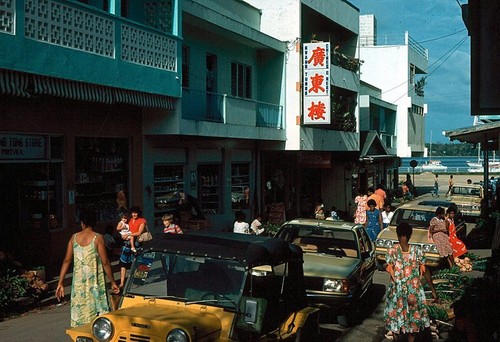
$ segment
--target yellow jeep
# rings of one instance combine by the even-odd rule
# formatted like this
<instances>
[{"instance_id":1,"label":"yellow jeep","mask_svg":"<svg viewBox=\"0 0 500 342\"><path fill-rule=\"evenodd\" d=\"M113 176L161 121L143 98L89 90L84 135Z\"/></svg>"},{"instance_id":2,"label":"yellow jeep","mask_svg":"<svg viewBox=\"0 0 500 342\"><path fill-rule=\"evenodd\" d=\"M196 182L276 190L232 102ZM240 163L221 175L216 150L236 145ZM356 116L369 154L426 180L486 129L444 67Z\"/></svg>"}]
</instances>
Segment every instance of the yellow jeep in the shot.
<instances>
[{"instance_id":1,"label":"yellow jeep","mask_svg":"<svg viewBox=\"0 0 500 342\"><path fill-rule=\"evenodd\" d=\"M259 236L229 233L209 233L197 232L192 234L162 236L152 241L149 248L138 255L133 265L118 310L97 317L91 324L67 330L73 341L83 342L134 341L174 341L178 342L199 341L315 341L319 339L318 309L306 305L306 293L304 287L302 249L282 240Z\"/></svg>"}]
</instances>

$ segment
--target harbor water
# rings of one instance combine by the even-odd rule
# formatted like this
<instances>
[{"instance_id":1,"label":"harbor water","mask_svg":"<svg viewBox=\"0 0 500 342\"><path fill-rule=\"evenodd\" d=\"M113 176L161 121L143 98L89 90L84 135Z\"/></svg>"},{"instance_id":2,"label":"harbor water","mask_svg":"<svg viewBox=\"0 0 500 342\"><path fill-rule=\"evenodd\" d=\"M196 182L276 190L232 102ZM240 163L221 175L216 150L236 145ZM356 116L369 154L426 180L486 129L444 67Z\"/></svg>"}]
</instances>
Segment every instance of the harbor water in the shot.
<instances>
[{"instance_id":1,"label":"harbor water","mask_svg":"<svg viewBox=\"0 0 500 342\"><path fill-rule=\"evenodd\" d=\"M429 162L430 158L418 158L414 157L406 158L401 158L401 165L399 168L399 174L408 173L412 173L413 169L410 165L410 160L415 160L419 163L415 169L415 173L429 172L443 174L468 174L472 173L479 174L483 174L483 172L476 170L476 172L471 171L472 168L466 162L478 162L477 156L433 156L432 159L434 161L440 161L442 165L447 167L446 170L423 170L422 167L426 162ZM497 167L495 170L490 170L492 174L498 174L499 172L494 171L500 171ZM498 158L496 160L498 163Z\"/></svg>"}]
</instances>

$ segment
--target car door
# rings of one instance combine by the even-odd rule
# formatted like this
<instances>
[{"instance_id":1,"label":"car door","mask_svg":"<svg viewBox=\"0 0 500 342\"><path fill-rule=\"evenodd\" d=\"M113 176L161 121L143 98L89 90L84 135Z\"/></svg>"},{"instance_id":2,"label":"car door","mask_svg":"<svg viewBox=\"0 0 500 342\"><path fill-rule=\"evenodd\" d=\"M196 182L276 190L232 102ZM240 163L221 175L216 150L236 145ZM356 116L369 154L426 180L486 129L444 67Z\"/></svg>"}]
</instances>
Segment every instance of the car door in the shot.
<instances>
[{"instance_id":1,"label":"car door","mask_svg":"<svg viewBox=\"0 0 500 342\"><path fill-rule=\"evenodd\" d=\"M356 235L358 239L358 243L361 255L362 262L360 275L362 282L362 294L366 291L372 283L373 279L374 272L376 268L374 252L374 246L363 227L358 227L356 230Z\"/></svg>"}]
</instances>

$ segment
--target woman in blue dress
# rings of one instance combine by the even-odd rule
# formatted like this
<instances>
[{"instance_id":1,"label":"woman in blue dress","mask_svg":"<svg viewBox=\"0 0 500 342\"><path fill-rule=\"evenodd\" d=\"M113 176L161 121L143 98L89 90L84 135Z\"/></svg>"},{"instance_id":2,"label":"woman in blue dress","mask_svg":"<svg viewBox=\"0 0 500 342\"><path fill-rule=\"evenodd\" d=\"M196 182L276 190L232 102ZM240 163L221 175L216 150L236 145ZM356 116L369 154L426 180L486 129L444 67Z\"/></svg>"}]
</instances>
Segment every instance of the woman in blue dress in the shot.
<instances>
[{"instance_id":1,"label":"woman in blue dress","mask_svg":"<svg viewBox=\"0 0 500 342\"><path fill-rule=\"evenodd\" d=\"M367 203L369 210L366 211L366 221L364 225L368 235L372 241L375 241L379 232L381 231L381 227L383 226L381 213L379 209L375 208L377 204L375 200L371 199Z\"/></svg>"}]
</instances>

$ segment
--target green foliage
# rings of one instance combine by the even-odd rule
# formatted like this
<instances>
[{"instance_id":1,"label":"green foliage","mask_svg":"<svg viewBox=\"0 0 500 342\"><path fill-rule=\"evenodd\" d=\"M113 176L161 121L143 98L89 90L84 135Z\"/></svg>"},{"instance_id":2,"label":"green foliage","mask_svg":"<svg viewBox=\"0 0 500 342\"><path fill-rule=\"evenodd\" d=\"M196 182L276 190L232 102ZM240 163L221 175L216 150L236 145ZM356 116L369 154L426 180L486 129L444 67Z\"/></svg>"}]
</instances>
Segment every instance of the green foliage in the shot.
<instances>
[{"instance_id":1,"label":"green foliage","mask_svg":"<svg viewBox=\"0 0 500 342\"><path fill-rule=\"evenodd\" d=\"M0 308L7 306L12 300L16 299L25 295L30 286L28 280L20 275L16 274L16 272L12 270L8 270L0 279Z\"/></svg>"},{"instance_id":2,"label":"green foliage","mask_svg":"<svg viewBox=\"0 0 500 342\"><path fill-rule=\"evenodd\" d=\"M432 155L435 156L477 156L478 152L477 148L474 144L466 143L452 143L440 144L432 143ZM426 147L430 150L430 143L426 143Z\"/></svg>"},{"instance_id":3,"label":"green foliage","mask_svg":"<svg viewBox=\"0 0 500 342\"><path fill-rule=\"evenodd\" d=\"M262 228L264 228L266 233L271 236L274 236L278 231L280 227L280 225L276 224L268 223L263 225L262 224Z\"/></svg>"}]
</instances>

